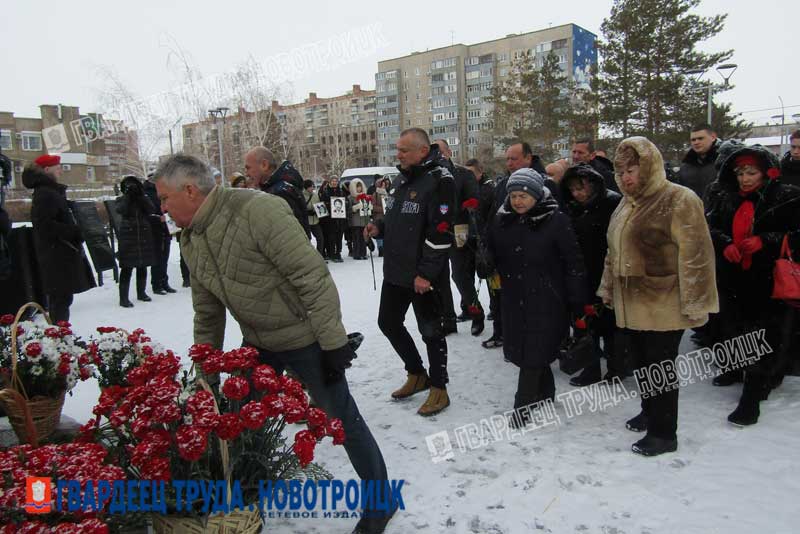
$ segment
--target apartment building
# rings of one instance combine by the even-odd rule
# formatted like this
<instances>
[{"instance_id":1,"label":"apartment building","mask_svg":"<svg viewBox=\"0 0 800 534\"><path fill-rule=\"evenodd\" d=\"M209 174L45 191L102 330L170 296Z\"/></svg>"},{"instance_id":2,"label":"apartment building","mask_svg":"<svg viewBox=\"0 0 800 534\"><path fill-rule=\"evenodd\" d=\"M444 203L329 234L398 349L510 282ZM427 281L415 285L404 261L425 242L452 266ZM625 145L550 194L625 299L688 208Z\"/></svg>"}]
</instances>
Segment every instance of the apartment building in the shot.
<instances>
[{"instance_id":1,"label":"apartment building","mask_svg":"<svg viewBox=\"0 0 800 534\"><path fill-rule=\"evenodd\" d=\"M494 85L509 75L513 61L525 54L535 55L537 64L541 65L546 55L556 54L563 69L579 84L588 84L591 68L597 62L596 35L574 24L560 26L519 34L510 34L503 38L470 45L458 44L378 62L375 98L378 144L378 160L380 165L392 165L395 161L395 144L402 130L409 127L419 127L428 131L431 136L445 138L451 146L456 161L462 162L469 158L478 156L482 147L498 152L491 134L492 105L486 101Z\"/></svg>"},{"instance_id":2,"label":"apartment building","mask_svg":"<svg viewBox=\"0 0 800 534\"><path fill-rule=\"evenodd\" d=\"M118 180L120 171L129 166L125 163L129 158L138 159L135 133L124 129L119 121L106 121L101 114L82 115L77 106L53 105L41 105L39 118L18 117L12 112L0 112L0 150L13 161L11 188L22 189L21 176L24 167L44 153L60 154L63 173L61 179L62 183L74 185L111 183ZM114 165L109 154L109 143L113 145Z\"/></svg>"}]
</instances>

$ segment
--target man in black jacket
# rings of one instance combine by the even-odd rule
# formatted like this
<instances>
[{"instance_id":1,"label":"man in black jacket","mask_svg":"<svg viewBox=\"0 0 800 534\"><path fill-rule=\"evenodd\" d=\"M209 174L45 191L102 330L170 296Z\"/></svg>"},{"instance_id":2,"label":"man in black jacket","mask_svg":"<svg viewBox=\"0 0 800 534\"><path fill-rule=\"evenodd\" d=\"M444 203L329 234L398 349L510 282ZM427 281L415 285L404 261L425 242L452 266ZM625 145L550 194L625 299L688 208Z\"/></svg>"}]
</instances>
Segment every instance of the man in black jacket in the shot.
<instances>
[{"instance_id":1,"label":"man in black jacket","mask_svg":"<svg viewBox=\"0 0 800 534\"><path fill-rule=\"evenodd\" d=\"M292 210L295 217L310 239L310 230L308 226L304 199L302 195L303 185L303 179L300 174L288 160L278 165L274 155L271 151L263 147L255 147L245 154L245 171L250 179L255 182L258 188L264 192L278 196L284 199Z\"/></svg>"},{"instance_id":2,"label":"man in black jacket","mask_svg":"<svg viewBox=\"0 0 800 534\"><path fill-rule=\"evenodd\" d=\"M447 381L447 345L442 328L442 295L438 285L447 260L452 240L452 223L454 212L454 181L448 169L442 166L438 146L430 144L427 132L418 128L409 128L402 132L397 142L400 175L395 178L387 198L384 219L364 228L365 237L382 237L384 241L384 276L378 321L379 327L403 360L408 374L407 380L401 388L392 393L393 398L402 400L430 387L429 396L417 413L427 417L440 412L451 404L446 389ZM426 372L422 359L403 321L409 305L413 306L419 330L426 345L429 360L430 376Z\"/></svg>"},{"instance_id":3,"label":"man in black jacket","mask_svg":"<svg viewBox=\"0 0 800 534\"><path fill-rule=\"evenodd\" d=\"M800 186L800 130L795 130L790 137L790 151L785 154L781 161L781 176L780 180L784 183L796 186Z\"/></svg>"},{"instance_id":4,"label":"man in black jacket","mask_svg":"<svg viewBox=\"0 0 800 534\"><path fill-rule=\"evenodd\" d=\"M614 175L614 171L612 162L602 155L597 154L593 139L587 137L578 139L573 144L571 152L573 166L583 163L590 165L597 173L601 175L604 181L605 189L619 193L619 190Z\"/></svg>"},{"instance_id":5,"label":"man in black jacket","mask_svg":"<svg viewBox=\"0 0 800 534\"><path fill-rule=\"evenodd\" d=\"M608 245L606 236L611 216L622 199L620 194L606 189L604 177L588 164L583 163L569 168L565 173L560 185L565 208L569 216L580 247L586 269L588 286L586 295L595 295L602 279ZM608 372L606 379L616 376L623 376L625 372L615 356L614 343L615 319L613 310L603 307L599 297L594 297L594 303L600 314L594 322L591 332L599 349L602 337L604 351L608 359ZM581 387L601 381L601 363L598 359L569 381L572 386Z\"/></svg>"},{"instance_id":6,"label":"man in black jacket","mask_svg":"<svg viewBox=\"0 0 800 534\"><path fill-rule=\"evenodd\" d=\"M457 332L456 323L472 320L471 332L474 337L480 335L484 328L484 314L477 296L475 285L475 264L474 245L471 249L468 240L470 220L469 209L463 205L470 200L477 201L478 187L476 177L469 169L452 163L452 152L446 140L438 139L434 141L443 157L443 162L453 176L455 188L455 212L453 218L453 245L450 250L450 259L452 270L452 278L456 285L460 294L460 304L461 314L456 318L449 282L449 273L445 273L441 282L445 311L444 329L446 334ZM466 239L460 239L458 235L463 235ZM473 313L469 311L473 306Z\"/></svg>"},{"instance_id":7,"label":"man in black jacket","mask_svg":"<svg viewBox=\"0 0 800 534\"><path fill-rule=\"evenodd\" d=\"M707 188L717 178L717 172L714 164L717 158L717 151L721 142L717 138L716 134L711 126L707 124L699 124L693 128L690 134L691 149L685 155L681 165L678 177L678 183L693 190L701 199L705 198Z\"/></svg>"},{"instance_id":8,"label":"man in black jacket","mask_svg":"<svg viewBox=\"0 0 800 534\"><path fill-rule=\"evenodd\" d=\"M177 292L168 284L168 263L172 238L167 227L165 216L161 210L160 203L153 178L154 174L150 173L142 185L143 191L152 204L159 217L150 219L152 230L155 261L151 268L151 284L153 293L159 295Z\"/></svg>"}]
</instances>

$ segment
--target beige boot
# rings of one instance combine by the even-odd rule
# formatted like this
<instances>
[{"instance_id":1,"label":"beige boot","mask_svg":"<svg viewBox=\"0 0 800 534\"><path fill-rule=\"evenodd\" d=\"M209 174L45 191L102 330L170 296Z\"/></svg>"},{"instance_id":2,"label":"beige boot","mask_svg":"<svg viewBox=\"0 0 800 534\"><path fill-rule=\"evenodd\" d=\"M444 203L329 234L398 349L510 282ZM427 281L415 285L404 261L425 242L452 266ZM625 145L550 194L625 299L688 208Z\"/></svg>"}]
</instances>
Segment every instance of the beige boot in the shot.
<instances>
[{"instance_id":1,"label":"beige boot","mask_svg":"<svg viewBox=\"0 0 800 534\"><path fill-rule=\"evenodd\" d=\"M429 378L426 372L421 373L423 374L413 374L409 373L406 381L402 387L391 394L392 397L396 399L402 399L407 398L421 391L423 391L429 388Z\"/></svg>"},{"instance_id":2,"label":"beige boot","mask_svg":"<svg viewBox=\"0 0 800 534\"><path fill-rule=\"evenodd\" d=\"M443 388L431 387L428 398L420 408L417 413L422 416L431 416L437 414L449 406L450 402L447 390Z\"/></svg>"}]
</instances>

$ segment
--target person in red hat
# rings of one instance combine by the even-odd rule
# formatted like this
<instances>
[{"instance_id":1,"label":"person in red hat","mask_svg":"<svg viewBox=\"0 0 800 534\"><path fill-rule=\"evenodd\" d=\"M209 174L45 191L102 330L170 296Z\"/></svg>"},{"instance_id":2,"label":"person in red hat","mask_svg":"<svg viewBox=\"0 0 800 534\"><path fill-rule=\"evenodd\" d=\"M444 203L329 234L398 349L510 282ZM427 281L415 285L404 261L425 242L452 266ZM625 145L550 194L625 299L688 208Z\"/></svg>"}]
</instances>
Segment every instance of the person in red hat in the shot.
<instances>
[{"instance_id":1,"label":"person in red hat","mask_svg":"<svg viewBox=\"0 0 800 534\"><path fill-rule=\"evenodd\" d=\"M718 178L720 193L706 214L716 253L717 278L720 297L720 320L723 339L732 339L744 334L764 330L766 341L772 350L742 370L730 370L723 381L715 380L715 385L722 386L743 380L744 384L738 406L727 418L735 426L755 425L760 415L760 401L766 399L771 389L781 382L784 372L783 366L776 356L788 349L785 328L791 329L791 321L787 324L787 303L771 298L774 284L773 271L776 260L780 257L782 242L787 234L792 251L800 251L800 189L781 183L778 158L762 146L741 147L723 162Z\"/></svg>"},{"instance_id":2,"label":"person in red hat","mask_svg":"<svg viewBox=\"0 0 800 534\"><path fill-rule=\"evenodd\" d=\"M41 155L23 170L22 183L29 189L33 189L33 200L31 208L31 219L33 226L34 245L43 291L47 296L47 307L53 322L69 320L69 310L74 294L85 291L95 286L91 269L83 250L83 238L79 227L69 207L66 197L66 186L58 182L62 172L59 155Z\"/></svg>"}]
</instances>

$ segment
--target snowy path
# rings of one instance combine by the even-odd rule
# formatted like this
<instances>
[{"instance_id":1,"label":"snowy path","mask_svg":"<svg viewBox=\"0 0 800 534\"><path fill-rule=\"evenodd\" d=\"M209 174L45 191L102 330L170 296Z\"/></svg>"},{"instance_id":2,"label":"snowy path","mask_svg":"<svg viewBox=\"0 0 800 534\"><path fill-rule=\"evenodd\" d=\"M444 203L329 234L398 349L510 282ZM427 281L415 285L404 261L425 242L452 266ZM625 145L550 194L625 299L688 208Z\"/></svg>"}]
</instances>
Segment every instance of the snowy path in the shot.
<instances>
[{"instance_id":1,"label":"snowy path","mask_svg":"<svg viewBox=\"0 0 800 534\"><path fill-rule=\"evenodd\" d=\"M456 449L451 460L433 463L424 437L445 430L453 440L455 428L510 409L517 382L517 369L503 360L501 349L485 351L469 333L469 322L459 325L460 333L448 337L451 408L427 420L415 414L425 395L401 402L390 401L389 393L406 378L401 362L376 327L379 292L373 292L369 261L347 261L329 266L339 288L346 330L364 332L366 339L348 375L351 391L383 450L391 478L406 479L403 494L406 507L392 521L386 533L432 532L508 534L529 532L627 534L793 533L798 531L800 483L794 470L800 468L800 378L791 377L763 403L761 420L755 427L739 431L724 420L737 403L741 385L715 389L708 381L688 386L681 391L678 452L649 460L630 453L630 445L640 437L624 429L625 420L639 413L639 399L632 399L603 411L567 419L563 407L557 404L562 423L463 453ZM112 325L130 329L141 327L155 340L183 354L192 342L192 309L189 289L180 289L176 295L153 296L153 303L139 303L131 310L117 307L117 289L113 282L76 297L71 316L77 332L86 337L98 325ZM356 519L318 519L303 520L271 519L265 533L317 533L350 532ZM81 422L87 421L98 394L95 381L80 384L72 397L67 398L65 413ZM343 449L326 443L317 449L317 458L339 479L356 478ZM242 336L229 316L225 348L239 346ZM173 287L181 286L175 245L169 274ZM557 394L571 390L566 375L555 369ZM424 349L410 312L407 321L420 349ZM375 259L379 291L382 259ZM685 337L681 352L691 349ZM482 301L488 308L488 298L483 290ZM624 384L630 389L636 387L630 379ZM482 338L492 334L489 324Z\"/></svg>"}]
</instances>

